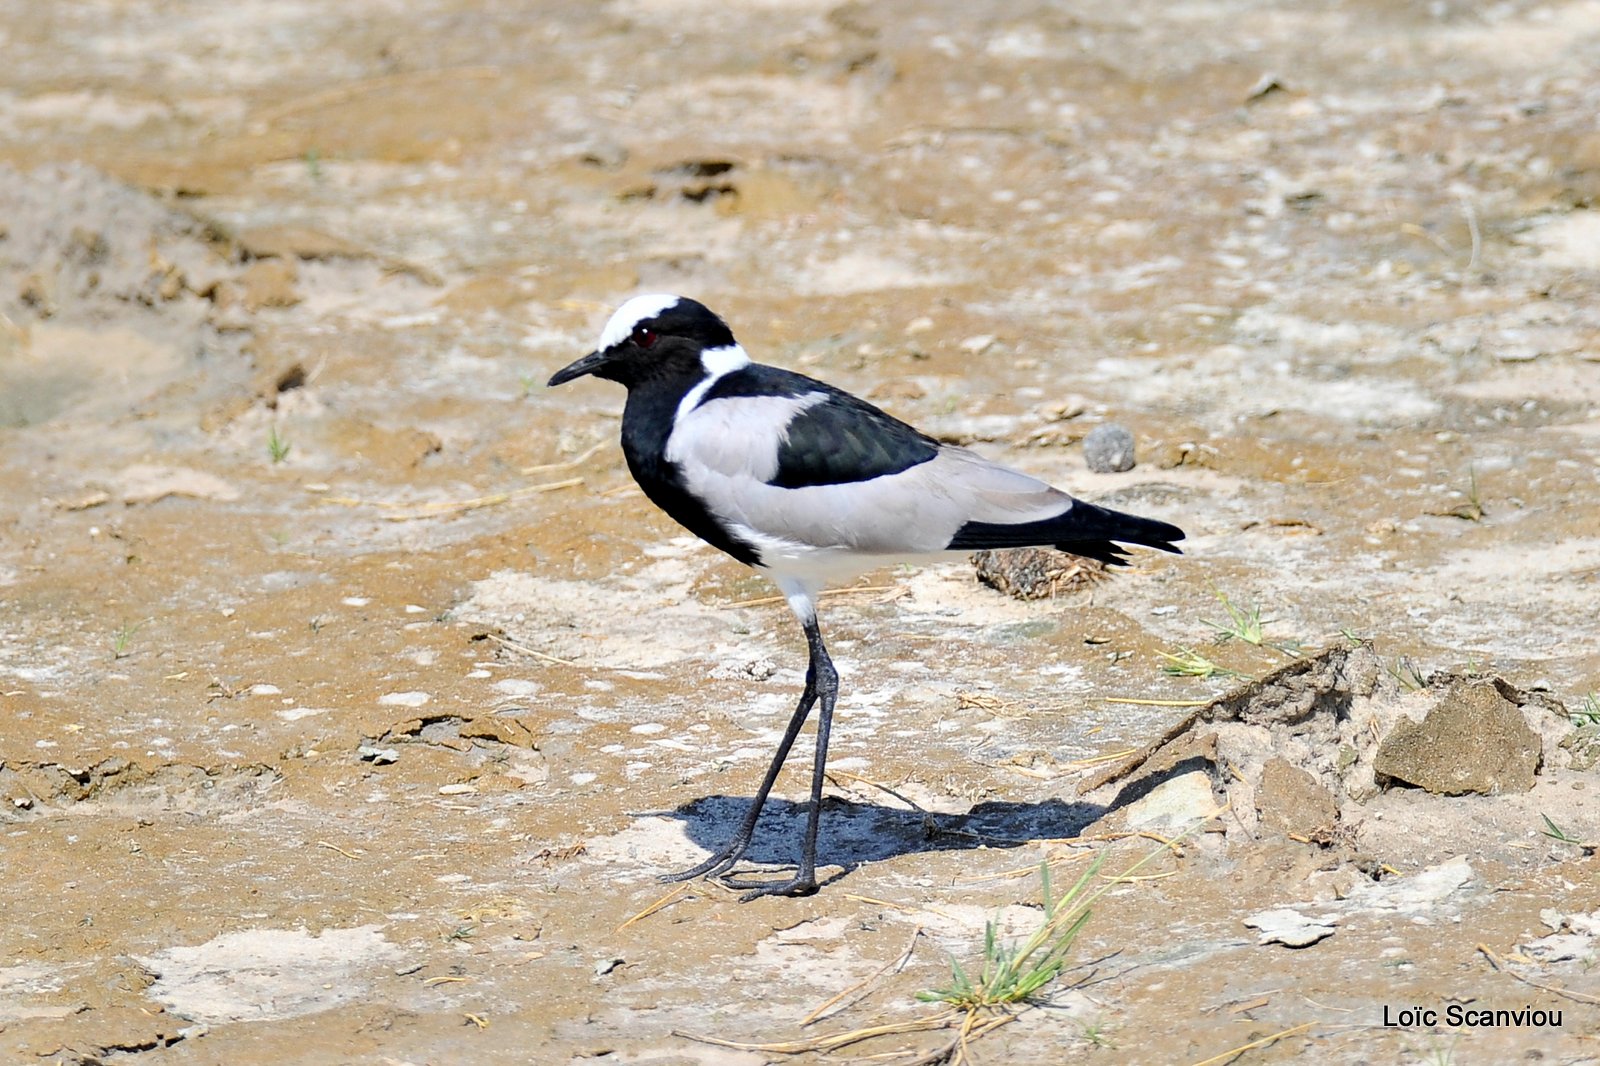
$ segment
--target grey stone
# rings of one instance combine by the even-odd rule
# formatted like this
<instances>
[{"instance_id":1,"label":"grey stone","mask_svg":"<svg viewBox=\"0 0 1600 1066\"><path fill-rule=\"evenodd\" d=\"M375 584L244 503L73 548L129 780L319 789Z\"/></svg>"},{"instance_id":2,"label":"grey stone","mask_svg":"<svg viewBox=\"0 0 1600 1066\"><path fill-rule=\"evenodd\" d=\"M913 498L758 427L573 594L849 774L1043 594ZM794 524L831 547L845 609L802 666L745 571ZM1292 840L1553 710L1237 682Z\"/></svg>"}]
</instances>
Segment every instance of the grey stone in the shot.
<instances>
[{"instance_id":1,"label":"grey stone","mask_svg":"<svg viewBox=\"0 0 1600 1066\"><path fill-rule=\"evenodd\" d=\"M1530 791L1542 761L1541 737L1528 725L1521 710L1495 683L1455 680L1421 723L1403 718L1381 743L1374 761L1375 778L1380 785L1411 784L1436 794L1459 795L1468 793L1493 794Z\"/></svg>"},{"instance_id":2,"label":"grey stone","mask_svg":"<svg viewBox=\"0 0 1600 1066\"><path fill-rule=\"evenodd\" d=\"M1349 905L1359 910L1391 910L1406 914L1439 914L1445 903L1472 883L1476 875L1466 857L1456 857L1405 877L1361 884L1350 894Z\"/></svg>"},{"instance_id":3,"label":"grey stone","mask_svg":"<svg viewBox=\"0 0 1600 1066\"><path fill-rule=\"evenodd\" d=\"M1169 779L1123 809L1125 823L1129 829L1168 830L1186 829L1196 821L1213 815L1217 808L1210 777L1206 772L1197 770Z\"/></svg>"},{"instance_id":4,"label":"grey stone","mask_svg":"<svg viewBox=\"0 0 1600 1066\"><path fill-rule=\"evenodd\" d=\"M1115 423L1105 423L1091 430L1083 439L1083 449L1086 462L1090 470L1100 473L1121 472L1132 469L1135 465L1135 444L1133 435L1127 428Z\"/></svg>"},{"instance_id":5,"label":"grey stone","mask_svg":"<svg viewBox=\"0 0 1600 1066\"><path fill-rule=\"evenodd\" d=\"M1333 934L1339 918L1335 917L1315 919L1288 908L1278 908L1259 913L1243 920L1243 924L1260 931L1259 943L1264 945L1275 942L1297 948L1309 946Z\"/></svg>"}]
</instances>

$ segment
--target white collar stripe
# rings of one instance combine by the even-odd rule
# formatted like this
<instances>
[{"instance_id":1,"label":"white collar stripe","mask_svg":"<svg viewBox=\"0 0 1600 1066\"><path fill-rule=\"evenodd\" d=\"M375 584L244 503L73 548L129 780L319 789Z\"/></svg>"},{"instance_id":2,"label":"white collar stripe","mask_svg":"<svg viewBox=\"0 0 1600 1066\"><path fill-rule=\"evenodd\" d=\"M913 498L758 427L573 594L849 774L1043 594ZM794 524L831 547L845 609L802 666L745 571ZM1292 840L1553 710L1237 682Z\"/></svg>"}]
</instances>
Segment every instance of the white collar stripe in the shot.
<instances>
[{"instance_id":1,"label":"white collar stripe","mask_svg":"<svg viewBox=\"0 0 1600 1066\"><path fill-rule=\"evenodd\" d=\"M678 406L674 422L680 422L697 407L705 395L719 379L750 364L751 360L741 346L735 344L706 349L701 352L701 361L707 375L686 393Z\"/></svg>"},{"instance_id":2,"label":"white collar stripe","mask_svg":"<svg viewBox=\"0 0 1600 1066\"><path fill-rule=\"evenodd\" d=\"M701 354L701 363L714 380L750 364L751 360L739 344L733 344L703 350Z\"/></svg>"}]
</instances>

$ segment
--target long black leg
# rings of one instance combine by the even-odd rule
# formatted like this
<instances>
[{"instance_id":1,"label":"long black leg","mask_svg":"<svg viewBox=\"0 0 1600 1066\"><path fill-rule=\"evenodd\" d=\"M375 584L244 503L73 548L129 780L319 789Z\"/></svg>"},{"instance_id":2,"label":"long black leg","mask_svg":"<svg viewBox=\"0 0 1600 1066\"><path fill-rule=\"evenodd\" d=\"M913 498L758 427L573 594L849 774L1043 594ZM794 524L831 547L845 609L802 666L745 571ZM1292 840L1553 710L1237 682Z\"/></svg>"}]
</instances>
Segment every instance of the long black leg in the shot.
<instances>
[{"instance_id":1,"label":"long black leg","mask_svg":"<svg viewBox=\"0 0 1600 1066\"><path fill-rule=\"evenodd\" d=\"M734 888L749 890L741 901L747 901L765 895L805 896L816 891L816 844L820 819L823 783L831 724L838 692L838 676L824 645L815 616L804 622L810 660L807 675L807 695L821 702L807 821L800 859L795 877L787 882L758 882L724 877L722 882ZM786 754L804 716L798 713L780 751L780 761ZM762 802L776 772L775 764L756 803ZM809 711L810 703L803 696L802 709ZM747 823L753 829L753 818Z\"/></svg>"},{"instance_id":2,"label":"long black leg","mask_svg":"<svg viewBox=\"0 0 1600 1066\"><path fill-rule=\"evenodd\" d=\"M808 644L812 649L803 693L755 798L738 831L727 845L701 863L687 870L660 876L662 882L684 881L703 876L716 876L728 870L740 860L751 842L761 811L789 753L818 697L820 687L817 666L817 649L821 649L821 639L814 619L806 625ZM824 724L831 717L834 695L837 689L837 676L823 651L822 659L826 666L826 677L831 679L831 687L824 708ZM820 791L820 781L813 791ZM814 825L810 830L814 838Z\"/></svg>"}]
</instances>

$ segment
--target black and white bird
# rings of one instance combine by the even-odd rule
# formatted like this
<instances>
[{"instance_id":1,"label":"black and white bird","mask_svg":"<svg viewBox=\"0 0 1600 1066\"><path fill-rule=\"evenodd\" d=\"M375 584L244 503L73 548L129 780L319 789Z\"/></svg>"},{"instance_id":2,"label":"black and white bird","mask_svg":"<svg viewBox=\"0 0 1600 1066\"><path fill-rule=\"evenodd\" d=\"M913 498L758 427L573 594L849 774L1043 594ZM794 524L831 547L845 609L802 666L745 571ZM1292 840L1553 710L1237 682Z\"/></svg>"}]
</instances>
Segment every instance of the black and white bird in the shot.
<instances>
[{"instance_id":1,"label":"black and white bird","mask_svg":"<svg viewBox=\"0 0 1600 1066\"><path fill-rule=\"evenodd\" d=\"M673 295L640 295L625 302L607 321L594 351L554 374L551 387L591 374L627 388L620 439L629 470L648 498L689 531L774 580L803 627L810 655L804 691L744 821L727 845L691 869L662 877L665 882L714 875L748 895L805 895L816 891L816 845L826 756L839 679L825 647L816 616L817 595L825 585L894 561L981 549L1049 546L1116 566L1127 562L1119 542L1176 552L1184 531L1170 524L1098 507L962 448L943 444L853 395L798 373L752 362L722 319L695 300ZM747 851L765 801L805 721L816 703L821 704L807 818L797 871L788 880L740 880L727 876Z\"/></svg>"}]
</instances>

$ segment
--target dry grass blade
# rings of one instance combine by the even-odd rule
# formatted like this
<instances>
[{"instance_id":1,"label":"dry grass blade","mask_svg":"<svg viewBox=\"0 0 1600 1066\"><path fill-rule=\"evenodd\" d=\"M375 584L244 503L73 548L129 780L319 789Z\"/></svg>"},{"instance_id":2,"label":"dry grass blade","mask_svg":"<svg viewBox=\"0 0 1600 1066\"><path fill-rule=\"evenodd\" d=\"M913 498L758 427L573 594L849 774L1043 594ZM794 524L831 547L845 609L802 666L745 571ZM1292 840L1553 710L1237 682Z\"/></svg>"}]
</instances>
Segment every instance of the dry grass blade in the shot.
<instances>
[{"instance_id":1,"label":"dry grass blade","mask_svg":"<svg viewBox=\"0 0 1600 1066\"><path fill-rule=\"evenodd\" d=\"M1019 1014L1004 1014L990 1017L979 1023L977 1014L969 1013L964 1020L960 1030L954 1039L942 1046L901 1066L959 1066L970 1061L968 1046L970 1042L1005 1024L1015 1020Z\"/></svg>"},{"instance_id":2,"label":"dry grass blade","mask_svg":"<svg viewBox=\"0 0 1600 1066\"><path fill-rule=\"evenodd\" d=\"M372 507L384 510L412 509L408 513L384 515L386 521L405 521L449 515L514 501L533 495L579 486L585 483L584 478L579 477L525 487L501 493L460 501L443 501L421 505L388 501L376 501L347 496L319 495L319 502L348 507Z\"/></svg>"},{"instance_id":3,"label":"dry grass blade","mask_svg":"<svg viewBox=\"0 0 1600 1066\"><path fill-rule=\"evenodd\" d=\"M1534 980L1518 973L1508 967L1506 959L1496 953L1485 944L1479 943L1477 949L1497 972L1503 973L1525 984L1577 1002L1600 1005L1600 997L1578 992L1562 986Z\"/></svg>"},{"instance_id":4,"label":"dry grass blade","mask_svg":"<svg viewBox=\"0 0 1600 1066\"><path fill-rule=\"evenodd\" d=\"M957 710L976 710L1010 719L1023 719L1035 714L1057 714L1070 713L1075 709L1070 705L1064 703L1028 706L1021 700L1008 699L983 693L957 693Z\"/></svg>"},{"instance_id":5,"label":"dry grass blade","mask_svg":"<svg viewBox=\"0 0 1600 1066\"><path fill-rule=\"evenodd\" d=\"M710 1045L760 1053L783 1054L795 1054L831 1052L875 1037L946 1029L961 1013L952 1010L922 1019L856 1029L804 1041L761 1043L731 1041L689 1033L681 1030L673 1030L672 1035Z\"/></svg>"},{"instance_id":6,"label":"dry grass blade","mask_svg":"<svg viewBox=\"0 0 1600 1066\"><path fill-rule=\"evenodd\" d=\"M1285 1038L1311 1029L1318 1023L1308 1022L1261 1038L1257 1040L1241 1045L1196 1063L1191 1066L1213 1066L1227 1061L1247 1051L1267 1046Z\"/></svg>"},{"instance_id":7,"label":"dry grass blade","mask_svg":"<svg viewBox=\"0 0 1600 1066\"><path fill-rule=\"evenodd\" d=\"M1179 871L1167 871L1162 873L1147 875L1119 875L1101 878L1111 884L1138 883L1165 879L1175 875Z\"/></svg>"},{"instance_id":8,"label":"dry grass blade","mask_svg":"<svg viewBox=\"0 0 1600 1066\"><path fill-rule=\"evenodd\" d=\"M846 1009L864 996L873 984L885 976L899 972L913 955L918 938L922 935L922 927L916 926L913 931L904 951L896 958L868 977L824 1002L799 1022L801 1028L810 1025L836 1011Z\"/></svg>"},{"instance_id":9,"label":"dry grass blade","mask_svg":"<svg viewBox=\"0 0 1600 1066\"><path fill-rule=\"evenodd\" d=\"M952 915L932 907L917 907L876 898L846 893L844 898L852 901L866 903L870 905L882 906L912 914L927 913L933 914L950 921L957 921Z\"/></svg>"},{"instance_id":10,"label":"dry grass blade","mask_svg":"<svg viewBox=\"0 0 1600 1066\"><path fill-rule=\"evenodd\" d=\"M1088 768L1108 762L1113 762L1127 757L1135 753L1136 749L1129 748L1072 761L1062 765L1066 769L1071 770Z\"/></svg>"},{"instance_id":11,"label":"dry grass blade","mask_svg":"<svg viewBox=\"0 0 1600 1066\"><path fill-rule=\"evenodd\" d=\"M861 596L871 596L871 603L888 603L901 598L908 594L908 590L902 586L855 586L844 588L822 590L819 597L838 598ZM730 608L743 608L783 604L787 602L784 596L770 596L734 602L724 605Z\"/></svg>"},{"instance_id":12,"label":"dry grass blade","mask_svg":"<svg viewBox=\"0 0 1600 1066\"><path fill-rule=\"evenodd\" d=\"M1124 839L1137 838L1149 839L1169 849L1175 858L1182 858L1185 854L1181 846L1181 840L1187 833L1175 838L1168 838L1146 830L1086 835L1064 838L1041 839L1026 842L1030 844L1051 845L1081 845L1091 843L1112 842ZM1009 870L973 877L956 879L956 884L975 884L993 880L1012 879L1035 873L1039 868L1036 864ZM1051 856L1047 861L1052 869L1068 861L1091 856L1091 851Z\"/></svg>"},{"instance_id":13,"label":"dry grass blade","mask_svg":"<svg viewBox=\"0 0 1600 1066\"><path fill-rule=\"evenodd\" d=\"M341 85L312 93L260 111L251 116L253 122L271 126L284 118L304 112L338 106L365 95L391 93L400 88L433 81L491 80L499 77L502 71L496 66L479 65L474 66L406 71Z\"/></svg>"},{"instance_id":14,"label":"dry grass blade","mask_svg":"<svg viewBox=\"0 0 1600 1066\"><path fill-rule=\"evenodd\" d=\"M1229 1014L1240 1014L1269 1005L1272 997L1268 995L1262 995L1230 1006L1226 1009Z\"/></svg>"},{"instance_id":15,"label":"dry grass blade","mask_svg":"<svg viewBox=\"0 0 1600 1066\"><path fill-rule=\"evenodd\" d=\"M692 888L690 884L685 883L679 885L667 894L618 925L613 932L619 933L635 923L661 910L682 898Z\"/></svg>"},{"instance_id":16,"label":"dry grass blade","mask_svg":"<svg viewBox=\"0 0 1600 1066\"><path fill-rule=\"evenodd\" d=\"M580 665L574 661L561 658L538 651L510 639L496 634L490 633L485 635L491 640L509 649L531 657L558 664L575 667Z\"/></svg>"},{"instance_id":17,"label":"dry grass blade","mask_svg":"<svg viewBox=\"0 0 1600 1066\"><path fill-rule=\"evenodd\" d=\"M315 842L316 846L329 849L337 852L343 856L350 859L355 860L359 859L360 855L346 850L330 842L323 840L319 840Z\"/></svg>"},{"instance_id":18,"label":"dry grass blade","mask_svg":"<svg viewBox=\"0 0 1600 1066\"><path fill-rule=\"evenodd\" d=\"M519 473L525 476L547 473L568 469L581 465L600 451L610 442L606 440L601 440L573 458L560 462L536 465L520 468Z\"/></svg>"},{"instance_id":19,"label":"dry grass blade","mask_svg":"<svg viewBox=\"0 0 1600 1066\"><path fill-rule=\"evenodd\" d=\"M525 487L510 491L461 501L448 501L423 505L410 513L384 515L386 521L401 522L460 514L525 498L534 495L583 485L585 481L581 476L563 480Z\"/></svg>"},{"instance_id":20,"label":"dry grass blade","mask_svg":"<svg viewBox=\"0 0 1600 1066\"><path fill-rule=\"evenodd\" d=\"M1039 873L1039 865L1030 865L987 874L955 879L955 884L976 884L993 881L1016 879ZM1083 851L1078 853L1053 856L1046 860L1052 870L1064 865L1069 861L1093 857L1093 852Z\"/></svg>"},{"instance_id":21,"label":"dry grass blade","mask_svg":"<svg viewBox=\"0 0 1600 1066\"><path fill-rule=\"evenodd\" d=\"M881 791L907 805L911 810L924 814L928 813L919 805L888 786L848 772L839 770L830 770L826 772L826 777L837 785L840 779L854 781Z\"/></svg>"},{"instance_id":22,"label":"dry grass blade","mask_svg":"<svg viewBox=\"0 0 1600 1066\"><path fill-rule=\"evenodd\" d=\"M956 1066L967 1061L966 1044L1017 1018L1017 1014L1005 1014L989 1017L949 1010L925 1019L856 1029L808 1041L760 1043L730 1041L674 1030L672 1035L714 1046L759 1053L788 1055L828 1053L877 1037L949 1029L959 1021L957 1033L952 1039L927 1052L916 1052L872 1057L888 1061L899 1060L894 1066L934 1066L941 1063Z\"/></svg>"},{"instance_id":23,"label":"dry grass blade","mask_svg":"<svg viewBox=\"0 0 1600 1066\"><path fill-rule=\"evenodd\" d=\"M1172 700L1111 697L1104 697L1102 702L1127 705L1170 707L1194 707L1205 706L1213 701L1207 700Z\"/></svg>"}]
</instances>

